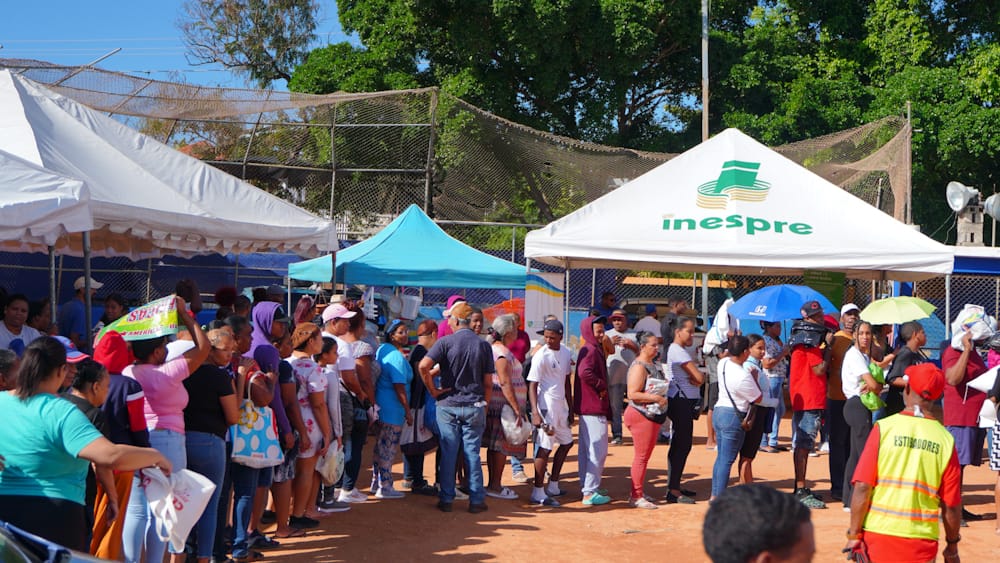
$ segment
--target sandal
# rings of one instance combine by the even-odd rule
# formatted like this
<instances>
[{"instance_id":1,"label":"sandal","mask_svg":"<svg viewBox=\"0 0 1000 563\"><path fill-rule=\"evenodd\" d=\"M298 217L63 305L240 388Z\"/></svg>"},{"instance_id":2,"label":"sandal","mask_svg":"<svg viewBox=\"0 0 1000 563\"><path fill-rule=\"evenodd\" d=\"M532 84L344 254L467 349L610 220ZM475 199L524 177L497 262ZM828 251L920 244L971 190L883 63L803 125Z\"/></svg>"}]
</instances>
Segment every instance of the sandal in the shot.
<instances>
[{"instance_id":1,"label":"sandal","mask_svg":"<svg viewBox=\"0 0 1000 563\"><path fill-rule=\"evenodd\" d=\"M518 497L514 491L508 487L504 486L500 490L499 492L488 489L486 491L486 495L492 498L507 500L516 500Z\"/></svg>"},{"instance_id":2,"label":"sandal","mask_svg":"<svg viewBox=\"0 0 1000 563\"><path fill-rule=\"evenodd\" d=\"M306 536L306 530L299 528L290 528L290 530L287 534L283 535L277 533L273 534L273 538L284 539L302 537Z\"/></svg>"}]
</instances>

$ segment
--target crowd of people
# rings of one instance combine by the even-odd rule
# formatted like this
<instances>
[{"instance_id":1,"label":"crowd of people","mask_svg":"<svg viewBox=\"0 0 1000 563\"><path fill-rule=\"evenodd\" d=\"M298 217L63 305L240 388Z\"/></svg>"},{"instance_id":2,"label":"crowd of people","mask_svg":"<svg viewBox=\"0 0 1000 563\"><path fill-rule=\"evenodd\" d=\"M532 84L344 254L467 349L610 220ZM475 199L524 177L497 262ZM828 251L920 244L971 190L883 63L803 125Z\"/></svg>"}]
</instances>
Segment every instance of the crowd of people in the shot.
<instances>
[{"instance_id":1,"label":"crowd of people","mask_svg":"<svg viewBox=\"0 0 1000 563\"><path fill-rule=\"evenodd\" d=\"M391 320L375 335L360 302L342 299L319 310L305 297L290 316L278 291L261 293L255 302L220 290L217 319L202 327L193 315L201 306L196 288L184 281L177 288L178 336L126 340L116 330L105 331L91 351L88 341L128 310L120 296L108 295L105 315L90 331L79 319L85 279L79 279L76 299L60 309L58 320L22 295L7 296L0 332L0 394L5 424L0 425L0 519L57 543L118 561L161 561L169 549L171 561L245 561L319 526L321 519L372 499L392 500L412 494L436 497L438 510L451 512L457 499L473 514L488 510L487 499L518 500L517 491L502 484L508 462L515 481L532 483L529 504L556 508L569 490L560 483L578 422L577 466L583 506L612 502L602 480L609 447L625 444L624 427L632 438L629 506L652 511L664 504L695 504L698 494L683 481L696 421L705 413L715 454L709 502L726 503L734 465L739 484L752 484L755 455L788 452L779 437L787 384L792 426L790 466L796 503L811 510L827 506L806 480L808 464L823 440L829 447L830 498L851 513L847 549L875 554L932 554L938 543L937 505L945 506L946 558L957 558L958 528L976 516L961 509L961 469L982 463L984 436L977 419L985 400L996 402L1000 388L986 394L965 385L988 369L976 348L993 342L963 322L943 351L941 370L924 360L925 333L918 323L901 324L894 351L883 328L859 321L857 306L845 304L838 318L825 314L818 302L806 302L786 344L781 341L781 323L762 323L758 335L727 321L701 349L694 348L696 323L684 301L674 301L662 319L652 306L631 330L627 315L608 294L580 324L581 347L573 352L564 342L564 325L552 315L545 319L534 347L517 314L500 315L487 325L482 311L456 295L449 299L443 320ZM155 467L166 473L190 468L217 485L182 551L164 543L157 532L142 470ZM248 408L271 408L282 455L279 464L260 468L234 460L232 428ZM646 470L657 442L669 441L667 486L660 499L646 494ZM331 452L342 454L343 471L337 483L323 482L322 467ZM373 438L370 486L359 485L368 438ZM994 427L990 467L1000 473L1000 429ZM788 524L797 530L809 521L793 510ZM400 483L391 469L401 454L405 465ZM749 495L781 506L785 502L757 491ZM530 442L533 476L524 471ZM433 443L420 441L421 428L433 435Z\"/></svg>"}]
</instances>

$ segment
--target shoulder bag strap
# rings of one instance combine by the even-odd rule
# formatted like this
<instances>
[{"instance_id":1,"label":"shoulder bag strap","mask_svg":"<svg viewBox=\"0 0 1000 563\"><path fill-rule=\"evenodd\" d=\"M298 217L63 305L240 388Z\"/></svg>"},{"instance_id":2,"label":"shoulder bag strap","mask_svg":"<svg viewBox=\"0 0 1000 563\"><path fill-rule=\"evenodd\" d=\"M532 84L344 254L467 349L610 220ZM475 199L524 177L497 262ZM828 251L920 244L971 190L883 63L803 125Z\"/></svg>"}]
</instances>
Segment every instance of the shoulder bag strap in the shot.
<instances>
[{"instance_id":1,"label":"shoulder bag strap","mask_svg":"<svg viewBox=\"0 0 1000 563\"><path fill-rule=\"evenodd\" d=\"M729 362L723 365L722 373L720 374L720 378L727 395L730 400L732 404L733 409L739 413L742 413L736 406L735 402L731 394L728 389L728 385L726 383L725 372L726 370L725 365L728 365Z\"/></svg>"}]
</instances>

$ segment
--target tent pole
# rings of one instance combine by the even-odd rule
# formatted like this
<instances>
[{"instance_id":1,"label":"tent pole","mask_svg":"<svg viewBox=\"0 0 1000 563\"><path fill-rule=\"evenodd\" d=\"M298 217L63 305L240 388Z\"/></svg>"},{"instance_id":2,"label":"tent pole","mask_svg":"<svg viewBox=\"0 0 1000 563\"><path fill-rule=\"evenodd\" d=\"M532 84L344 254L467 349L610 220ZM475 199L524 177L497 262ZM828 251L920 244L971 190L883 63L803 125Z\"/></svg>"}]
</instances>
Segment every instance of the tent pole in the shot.
<instances>
[{"instance_id":1,"label":"tent pole","mask_svg":"<svg viewBox=\"0 0 1000 563\"><path fill-rule=\"evenodd\" d=\"M563 320L564 328L564 333L566 332L569 326L568 317L569 319L570 293L570 265L567 258L564 262L565 279L564 284L565 288L564 293L564 316Z\"/></svg>"},{"instance_id":2,"label":"tent pole","mask_svg":"<svg viewBox=\"0 0 1000 563\"><path fill-rule=\"evenodd\" d=\"M591 298L591 304L597 304L596 283L596 268L592 268L592 273Z\"/></svg>"},{"instance_id":3,"label":"tent pole","mask_svg":"<svg viewBox=\"0 0 1000 563\"><path fill-rule=\"evenodd\" d=\"M946 338L950 339L952 335L951 332L951 302L951 275L949 274L945 276L945 322L944 320Z\"/></svg>"},{"instance_id":4,"label":"tent pole","mask_svg":"<svg viewBox=\"0 0 1000 563\"><path fill-rule=\"evenodd\" d=\"M701 274L702 280L702 316L703 330L707 331L708 327L709 309L709 292L708 290L709 274L704 272Z\"/></svg>"},{"instance_id":5,"label":"tent pole","mask_svg":"<svg viewBox=\"0 0 1000 563\"><path fill-rule=\"evenodd\" d=\"M54 319L56 318L57 297L56 292L56 270L55 247L49 244L48 248L49 270L49 288L50 310L51 318Z\"/></svg>"},{"instance_id":6,"label":"tent pole","mask_svg":"<svg viewBox=\"0 0 1000 563\"><path fill-rule=\"evenodd\" d=\"M291 305L292 303L292 298L290 282L290 277L286 275L285 277L286 293L286 299L287 305L286 314L291 315L292 311Z\"/></svg>"},{"instance_id":7,"label":"tent pole","mask_svg":"<svg viewBox=\"0 0 1000 563\"><path fill-rule=\"evenodd\" d=\"M91 240L89 231L84 231L83 236L84 272L85 308L85 328L84 332L81 336L85 345L85 350L89 352L91 343L91 330L93 326L92 317L91 271Z\"/></svg>"}]
</instances>

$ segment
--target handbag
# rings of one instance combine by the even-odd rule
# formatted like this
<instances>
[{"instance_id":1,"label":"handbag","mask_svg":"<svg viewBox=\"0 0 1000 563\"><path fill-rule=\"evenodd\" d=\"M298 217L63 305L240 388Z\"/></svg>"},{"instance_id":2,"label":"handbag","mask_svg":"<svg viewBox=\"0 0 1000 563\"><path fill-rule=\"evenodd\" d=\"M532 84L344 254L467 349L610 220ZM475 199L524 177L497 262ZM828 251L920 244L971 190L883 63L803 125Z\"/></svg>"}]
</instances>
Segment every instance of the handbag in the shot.
<instances>
[{"instance_id":1,"label":"handbag","mask_svg":"<svg viewBox=\"0 0 1000 563\"><path fill-rule=\"evenodd\" d=\"M519 446L526 443L532 432L533 426L522 417L519 421L517 416L509 404L505 404L501 411L501 424L505 439L508 444L514 446Z\"/></svg>"},{"instance_id":2,"label":"handbag","mask_svg":"<svg viewBox=\"0 0 1000 563\"><path fill-rule=\"evenodd\" d=\"M258 373L250 377L246 386L246 395L243 400L240 409L240 421L231 427L231 432L233 439L233 448L231 459L236 463L253 468L274 467L284 462L284 455L280 446L276 424L272 409L268 407L257 407L250 398L250 390L253 379L264 374Z\"/></svg>"},{"instance_id":3,"label":"handbag","mask_svg":"<svg viewBox=\"0 0 1000 563\"><path fill-rule=\"evenodd\" d=\"M157 466L141 470L141 481L154 521L155 532L161 541L168 542L175 552L183 552L188 535L201 516L210 500L216 485L206 477L187 469L172 472L168 478Z\"/></svg>"},{"instance_id":4,"label":"handbag","mask_svg":"<svg viewBox=\"0 0 1000 563\"><path fill-rule=\"evenodd\" d=\"M684 392L682 387L678 383L678 392L682 398L692 402L692 420L698 420L702 412L702 403L704 399L700 397L696 400L692 401Z\"/></svg>"},{"instance_id":5,"label":"handbag","mask_svg":"<svg viewBox=\"0 0 1000 563\"><path fill-rule=\"evenodd\" d=\"M736 404L730 392L729 392L725 377L725 367L723 367L723 372L721 378L722 383L728 397L735 411L743 416L741 423L741 429L746 432L751 430L755 424L759 408L759 406L750 402L747 412L743 413L736 408ZM755 385L757 385L755 378L754 380Z\"/></svg>"},{"instance_id":6,"label":"handbag","mask_svg":"<svg viewBox=\"0 0 1000 563\"><path fill-rule=\"evenodd\" d=\"M339 444L331 444L324 455L317 460L316 470L321 476L323 483L327 486L332 486L339 480L343 474L345 463L345 457L343 449Z\"/></svg>"},{"instance_id":7,"label":"handbag","mask_svg":"<svg viewBox=\"0 0 1000 563\"><path fill-rule=\"evenodd\" d=\"M407 456L423 455L435 450L438 445L438 439L430 430L427 426L424 419L424 406L416 409L410 409L413 423L411 424L404 422L400 440L400 448L403 454Z\"/></svg>"}]
</instances>

